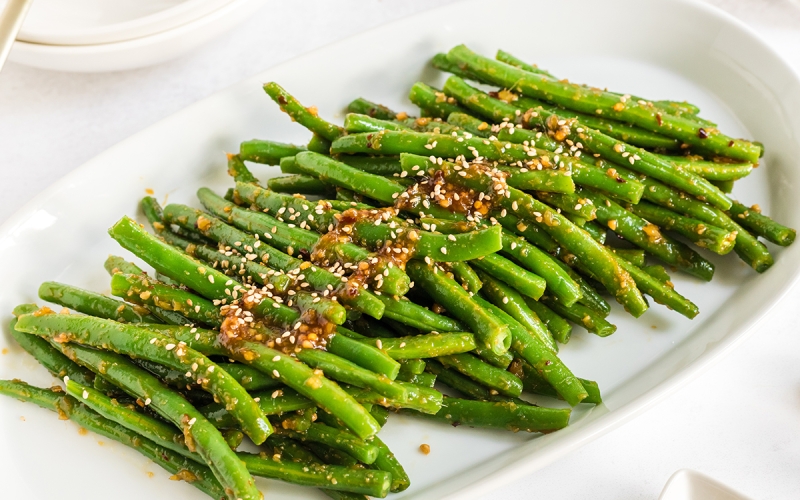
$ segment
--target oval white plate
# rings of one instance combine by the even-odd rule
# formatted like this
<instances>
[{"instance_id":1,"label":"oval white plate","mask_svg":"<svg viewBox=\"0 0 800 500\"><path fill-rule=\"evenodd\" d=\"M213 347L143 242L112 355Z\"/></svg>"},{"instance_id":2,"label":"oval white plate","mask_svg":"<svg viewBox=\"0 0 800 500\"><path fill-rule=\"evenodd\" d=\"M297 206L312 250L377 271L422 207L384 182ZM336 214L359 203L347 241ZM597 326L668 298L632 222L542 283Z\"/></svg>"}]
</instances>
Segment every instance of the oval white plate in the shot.
<instances>
[{"instance_id":1,"label":"oval white plate","mask_svg":"<svg viewBox=\"0 0 800 500\"><path fill-rule=\"evenodd\" d=\"M35 0L17 37L19 41L41 44L60 45L85 45L117 42L151 35L171 29L204 16L225 5L232 0L117 0L110 2L103 0Z\"/></svg>"},{"instance_id":2,"label":"oval white plate","mask_svg":"<svg viewBox=\"0 0 800 500\"><path fill-rule=\"evenodd\" d=\"M60 71L85 72L101 72L127 70L156 64L176 58L206 43L233 28L263 6L265 0L231 0L223 2L222 6L199 17L195 17L164 31L146 36L116 42L84 45L55 45L24 42L20 41L14 42L8 60L29 66ZM134 31L136 22L128 26Z\"/></svg>"},{"instance_id":3,"label":"oval white plate","mask_svg":"<svg viewBox=\"0 0 800 500\"><path fill-rule=\"evenodd\" d=\"M5 316L17 303L35 300L38 283L54 279L101 291L109 290L102 263L109 253L125 254L104 232L123 214L137 215L137 200L151 187L160 199L193 203L195 189L205 184L222 192L232 184L225 174L225 151L236 151L241 141L255 137L304 143L310 134L284 116L262 91L261 83L275 79L330 119L341 120L345 105L359 95L399 109L414 110L403 97L418 78L438 84L444 77L425 65L431 55L463 42L489 55L501 47L569 79L659 99L689 99L728 133L763 140L767 152L761 167L736 188L736 196L746 203L760 203L767 213L794 227L800 226L798 170L800 83L796 75L744 26L718 11L694 2L620 0L600 3L590 0L561 2L509 0L501 2L465 2L418 15L326 47L269 70L191 106L106 151L41 194L0 229L0 310ZM776 251L775 267L759 276L732 255L717 259L717 277L707 284L676 274L675 287L701 306L702 315L692 322L657 305L636 321L615 308L612 317L620 331L605 340L578 332L560 354L578 376L598 380L605 396L604 406L577 408L570 428L543 437L452 427L395 415L381 434L408 470L414 484L403 496L425 499L474 495L543 466L640 413L732 349L784 294L797 277L800 245ZM105 498L111 491L120 500L144 498L201 498L191 487L165 480L167 475L128 449L106 443L100 448L95 436L80 436L73 425L37 408L0 398L0 463L4 492L11 498L49 499ZM44 385L53 380L4 335L1 341L9 353L0 357L0 378L20 377ZM261 480L270 498L308 498L316 492ZM263 166L254 172L265 177L277 169ZM416 451L421 443L431 444L430 456Z\"/></svg>"}]
</instances>

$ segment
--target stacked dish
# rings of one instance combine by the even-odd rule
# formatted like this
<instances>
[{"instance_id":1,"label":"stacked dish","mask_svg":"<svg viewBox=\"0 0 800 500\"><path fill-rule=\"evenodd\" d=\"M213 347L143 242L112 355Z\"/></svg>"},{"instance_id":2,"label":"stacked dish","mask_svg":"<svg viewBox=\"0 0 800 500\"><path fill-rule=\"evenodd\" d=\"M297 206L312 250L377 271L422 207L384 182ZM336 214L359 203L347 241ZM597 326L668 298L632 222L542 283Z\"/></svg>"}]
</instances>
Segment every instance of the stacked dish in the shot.
<instances>
[{"instance_id":1,"label":"stacked dish","mask_svg":"<svg viewBox=\"0 0 800 500\"><path fill-rule=\"evenodd\" d=\"M9 57L10 61L41 68L64 71L93 72L131 69L159 63L175 58L207 42L232 28L263 5L263 0L120 0L110 4L99 0L38 0L32 6Z\"/></svg>"}]
</instances>

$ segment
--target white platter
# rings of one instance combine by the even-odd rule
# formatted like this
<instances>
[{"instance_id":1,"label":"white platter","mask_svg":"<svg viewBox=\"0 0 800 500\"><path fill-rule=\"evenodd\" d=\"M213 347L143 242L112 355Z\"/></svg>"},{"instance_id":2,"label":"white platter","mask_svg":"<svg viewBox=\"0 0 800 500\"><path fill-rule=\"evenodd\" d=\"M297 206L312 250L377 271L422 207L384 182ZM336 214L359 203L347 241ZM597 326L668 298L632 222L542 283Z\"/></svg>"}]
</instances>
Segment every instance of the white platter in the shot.
<instances>
[{"instance_id":1,"label":"white platter","mask_svg":"<svg viewBox=\"0 0 800 500\"><path fill-rule=\"evenodd\" d=\"M189 9L183 4L140 19L114 25L99 26L84 33L87 37L79 36L82 32L77 29L57 35L58 40L83 40L116 39L108 42L77 45L60 45L19 41L15 42L9 55L9 60L16 63L49 70L76 72L103 72L127 70L158 64L178 57L225 33L245 20L264 5L264 0L228 0L216 2L204 2Z\"/></svg>"},{"instance_id":2,"label":"white platter","mask_svg":"<svg viewBox=\"0 0 800 500\"><path fill-rule=\"evenodd\" d=\"M309 134L288 120L264 94L260 83L275 79L328 118L340 120L345 105L358 95L412 112L404 96L416 79L440 84L443 77L425 65L430 56L462 42L488 55L500 47L572 80L659 99L688 99L731 135L757 138L765 143L767 152L761 167L736 188L735 195L747 204L759 202L765 211L789 226L800 227L800 180L794 163L800 155L800 119L794 111L800 106L800 83L797 76L747 28L725 14L695 2L621 0L599 3L591 0L507 2L469 2L442 8L367 32L275 67L185 109L108 150L46 190L0 229L0 305L4 324L13 305L34 300L38 283L54 279L101 291L109 290L102 263L109 253L125 254L104 233L122 214L137 214L137 201L151 187L160 199L193 203L195 189L206 184L222 192L229 186L223 152L236 150L240 141L254 137L303 142ZM495 486L540 468L644 411L731 350L782 297L797 277L800 245L775 251L776 264L767 274L756 275L733 255L712 259L717 265L717 277L707 284L676 274L675 286L700 306L702 314L692 322L656 305L637 321L616 310L611 314L620 331L605 340L578 332L560 354L577 375L599 381L606 402L597 408L577 408L570 428L543 437L451 427L393 415L381 435L406 467L414 484L402 497L431 498L476 496ZM74 426L32 406L0 398L0 469L4 498L104 498L111 492L120 500L144 498L201 498L192 488L166 480L166 474L130 450L78 434ZM52 380L3 333L0 346L10 352L0 357L0 378L19 377L41 385ZM264 493L274 498L310 498L316 492L264 481ZM417 451L420 443L429 443L433 451L426 457ZM254 171L263 177L274 171L266 167Z\"/></svg>"}]
</instances>

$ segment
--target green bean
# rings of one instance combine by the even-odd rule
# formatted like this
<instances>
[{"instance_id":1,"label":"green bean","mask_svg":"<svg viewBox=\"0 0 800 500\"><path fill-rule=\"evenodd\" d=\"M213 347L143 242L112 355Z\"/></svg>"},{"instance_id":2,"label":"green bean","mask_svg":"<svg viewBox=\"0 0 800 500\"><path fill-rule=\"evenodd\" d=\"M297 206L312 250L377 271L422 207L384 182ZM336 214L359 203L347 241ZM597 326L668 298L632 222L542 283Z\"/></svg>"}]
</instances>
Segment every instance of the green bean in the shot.
<instances>
[{"instance_id":1,"label":"green bean","mask_svg":"<svg viewBox=\"0 0 800 500\"><path fill-rule=\"evenodd\" d=\"M412 374L418 374L423 373L427 364L426 360L416 359L405 359L399 361L401 365L401 373Z\"/></svg>"},{"instance_id":2,"label":"green bean","mask_svg":"<svg viewBox=\"0 0 800 500\"><path fill-rule=\"evenodd\" d=\"M641 249L627 248L622 248L608 247L614 254L631 263L638 267L643 267L645 264L645 251Z\"/></svg>"},{"instance_id":3,"label":"green bean","mask_svg":"<svg viewBox=\"0 0 800 500\"><path fill-rule=\"evenodd\" d=\"M171 231L166 231L163 221L163 210L152 197L147 197L142 200L142 206L147 208L148 218L157 234L169 244L177 247L192 256L197 257L216 268L221 268L229 274L237 278L244 275L278 293L283 294L287 292L292 281L288 275L278 272L260 264L246 259L242 262L242 256L237 250L235 255L232 250L229 256L205 244L193 242ZM127 274L138 274L134 271Z\"/></svg>"},{"instance_id":4,"label":"green bean","mask_svg":"<svg viewBox=\"0 0 800 500\"><path fill-rule=\"evenodd\" d=\"M455 103L455 100L446 96L440 91L421 82L418 82L412 85L409 94L409 98L411 102L418 106L425 116L426 115L446 119L451 113L456 112L466 113L466 111Z\"/></svg>"},{"instance_id":5,"label":"green bean","mask_svg":"<svg viewBox=\"0 0 800 500\"><path fill-rule=\"evenodd\" d=\"M392 492L397 493L406 490L410 485L410 480L402 465L389 448L380 438L376 436L372 439L372 444L378 448L378 456L372 465L382 471L390 472L392 478L391 487ZM375 409L381 408L376 406Z\"/></svg>"},{"instance_id":6,"label":"green bean","mask_svg":"<svg viewBox=\"0 0 800 500\"><path fill-rule=\"evenodd\" d=\"M527 330L524 325L500 308L486 302L486 306L499 318L509 324L513 334L512 350L520 357L532 365L536 370L572 407L585 399L587 392L580 381L546 344L542 343L539 338Z\"/></svg>"},{"instance_id":7,"label":"green bean","mask_svg":"<svg viewBox=\"0 0 800 500\"><path fill-rule=\"evenodd\" d=\"M543 230L534 224L525 221L510 213L506 210L495 210L490 213L505 229L509 235L516 234L523 237L529 242L545 252L555 253L560 249L560 245L554 240ZM548 286L553 286L549 281ZM567 297L561 297L566 301Z\"/></svg>"},{"instance_id":8,"label":"green bean","mask_svg":"<svg viewBox=\"0 0 800 500\"><path fill-rule=\"evenodd\" d=\"M300 102L275 82L270 82L263 86L265 92L280 106L281 110L288 114L292 119L323 138L332 141L344 133L343 129L324 120L317 115L316 108L310 109L302 106Z\"/></svg>"},{"instance_id":9,"label":"green bean","mask_svg":"<svg viewBox=\"0 0 800 500\"><path fill-rule=\"evenodd\" d=\"M596 219L596 214L597 208L584 196L585 190L581 190L580 192L571 194L539 192L535 194L539 199L551 206L560 210L560 211L578 226L582 226L588 221Z\"/></svg>"},{"instance_id":10,"label":"green bean","mask_svg":"<svg viewBox=\"0 0 800 500\"><path fill-rule=\"evenodd\" d=\"M311 152L303 152L295 156L298 168L326 182L336 186L351 189L361 194L388 204L392 204L400 193L404 192L405 188L402 184L390 179L365 172L322 155Z\"/></svg>"},{"instance_id":11,"label":"green bean","mask_svg":"<svg viewBox=\"0 0 800 500\"><path fill-rule=\"evenodd\" d=\"M298 432L306 432L310 427L313 421L317 420L316 411L316 407L311 406L311 407L289 412L286 414L281 416L278 422L275 423L276 426L281 428Z\"/></svg>"},{"instance_id":12,"label":"green bean","mask_svg":"<svg viewBox=\"0 0 800 500\"><path fill-rule=\"evenodd\" d=\"M491 254L481 259L471 260L471 264L487 274L508 284L525 295L537 299L543 295L546 287L546 283L545 279L517 265L513 262L497 254Z\"/></svg>"},{"instance_id":13,"label":"green bean","mask_svg":"<svg viewBox=\"0 0 800 500\"><path fill-rule=\"evenodd\" d=\"M31 355L55 377L62 379L66 376L84 385L91 385L95 376L92 372L78 365L69 359L42 338L24 333L16 330L17 318L11 320L9 330L11 335L20 347ZM29 313L36 310L36 306L31 306L31 310L15 310L15 313Z\"/></svg>"},{"instance_id":14,"label":"green bean","mask_svg":"<svg viewBox=\"0 0 800 500\"><path fill-rule=\"evenodd\" d=\"M524 297L511 287L500 281L486 275L480 275L485 284L483 294L496 306L512 317L521 324L535 337L543 344L555 352L559 351L558 350L557 344L542 321L538 317L527 305L523 298Z\"/></svg>"},{"instance_id":15,"label":"green bean","mask_svg":"<svg viewBox=\"0 0 800 500\"><path fill-rule=\"evenodd\" d=\"M495 57L497 60L524 70L530 72L547 75L553 77L548 71L538 68L538 66L529 64L517 58L511 54L502 50L498 49Z\"/></svg>"},{"instance_id":16,"label":"green bean","mask_svg":"<svg viewBox=\"0 0 800 500\"><path fill-rule=\"evenodd\" d=\"M235 346L226 347L220 343L217 332L195 328L160 325L148 325L148 328L165 333L176 339L201 352L208 353L224 352L225 356L254 367L263 373L271 375L304 396L314 401L320 406L344 421L353 432L360 437L365 438L375 434L379 429L377 424L361 406L335 383L316 373L306 365L289 356L258 342L237 341Z\"/></svg>"},{"instance_id":17,"label":"green bean","mask_svg":"<svg viewBox=\"0 0 800 500\"><path fill-rule=\"evenodd\" d=\"M517 358L510 368L523 382L524 390L530 393L563 399L558 393L527 361ZM595 405L603 403L597 382L580 378L578 380L586 391L587 395L580 403L596 404Z\"/></svg>"},{"instance_id":18,"label":"green bean","mask_svg":"<svg viewBox=\"0 0 800 500\"><path fill-rule=\"evenodd\" d=\"M157 282L144 275L123 274L119 273L112 276L111 287L112 294L138 304L157 307L169 311L178 312L194 322L199 322L217 327L221 326L223 318L218 307L210 301L184 290Z\"/></svg>"},{"instance_id":19,"label":"green bean","mask_svg":"<svg viewBox=\"0 0 800 500\"><path fill-rule=\"evenodd\" d=\"M206 298L213 300L226 300L233 295L230 287L234 282L220 272L183 253L150 235L131 219L124 217L109 230L112 237L124 247L144 260L158 271L190 288ZM254 307L255 311L274 318L279 322L292 323L298 313L265 297Z\"/></svg>"},{"instance_id":20,"label":"green bean","mask_svg":"<svg viewBox=\"0 0 800 500\"><path fill-rule=\"evenodd\" d=\"M499 204L506 210L527 219L536 221L537 225L549 234L572 253L579 256L580 261L589 262L600 272L600 280L629 312L636 317L644 313L647 305L629 274L620 268L607 249L595 241L584 231L560 214L528 195L511 187L505 188L501 181L474 171L469 175L464 171L458 172L447 163L443 163L441 167L446 180L452 183L465 186L476 191L495 192L495 185L503 187L503 192L508 191L508 196L499 196ZM541 276L548 278L541 272L536 272ZM513 256L520 260L518 255Z\"/></svg>"},{"instance_id":21,"label":"green bean","mask_svg":"<svg viewBox=\"0 0 800 500\"><path fill-rule=\"evenodd\" d=\"M354 113L349 113L345 116L344 125L345 130L349 133L370 132L380 130L407 130L410 128L399 122L395 122L383 119L374 118L367 115Z\"/></svg>"},{"instance_id":22,"label":"green bean","mask_svg":"<svg viewBox=\"0 0 800 500\"><path fill-rule=\"evenodd\" d=\"M366 156L340 155L337 160L359 170L372 174L384 176L392 176L401 172L398 156Z\"/></svg>"},{"instance_id":23,"label":"green bean","mask_svg":"<svg viewBox=\"0 0 800 500\"><path fill-rule=\"evenodd\" d=\"M794 242L796 235L795 230L778 223L761 213L760 208L756 206L749 208L735 200L729 212L731 218L757 235L762 237L775 244L782 246L789 246Z\"/></svg>"},{"instance_id":24,"label":"green bean","mask_svg":"<svg viewBox=\"0 0 800 500\"><path fill-rule=\"evenodd\" d=\"M70 343L57 345L63 353L73 360L97 373L101 371L106 378L152 408L160 415L170 421L182 431L187 442L191 442L225 488L232 491L231 499L245 498L257 500L262 496L255 487L252 478L242 463L228 446L221 434L192 406L179 394L163 386L157 379L122 356Z\"/></svg>"},{"instance_id":25,"label":"green bean","mask_svg":"<svg viewBox=\"0 0 800 500\"><path fill-rule=\"evenodd\" d=\"M607 234L607 230L595 221L587 221L582 227L591 237L597 241L602 244L606 243Z\"/></svg>"},{"instance_id":26,"label":"green bean","mask_svg":"<svg viewBox=\"0 0 800 500\"><path fill-rule=\"evenodd\" d=\"M294 390L284 387L285 388L253 393L254 399L258 399L258 403L264 415L271 416L276 415L280 416L286 413L315 407L315 403L309 399L299 394ZM237 427L236 421L223 403L211 403L200 408L199 411L212 423L219 428L230 428Z\"/></svg>"},{"instance_id":27,"label":"green bean","mask_svg":"<svg viewBox=\"0 0 800 500\"><path fill-rule=\"evenodd\" d=\"M287 174L304 174L297 166L294 156L289 156L280 159L280 169L282 173ZM258 183L252 180L250 181L241 181L243 182ZM237 178L233 180L238 180Z\"/></svg>"},{"instance_id":28,"label":"green bean","mask_svg":"<svg viewBox=\"0 0 800 500\"><path fill-rule=\"evenodd\" d=\"M344 452L366 464L371 464L377 459L378 451L377 447L360 439L349 433L320 423L313 423L306 432L302 433L292 431L284 429L279 429L278 433L301 442L309 441L324 444L333 448Z\"/></svg>"},{"instance_id":29,"label":"green bean","mask_svg":"<svg viewBox=\"0 0 800 500\"><path fill-rule=\"evenodd\" d=\"M434 388L436 380L436 376L430 373L424 373L420 374L400 374L398 378L404 381L417 386L429 388Z\"/></svg>"},{"instance_id":30,"label":"green bean","mask_svg":"<svg viewBox=\"0 0 800 500\"><path fill-rule=\"evenodd\" d=\"M492 394L488 388L454 370L447 368L437 361L429 361L426 367L427 371L437 376L437 380L447 386L459 392L463 395L475 399L490 401L508 401L510 398L496 394Z\"/></svg>"},{"instance_id":31,"label":"green bean","mask_svg":"<svg viewBox=\"0 0 800 500\"><path fill-rule=\"evenodd\" d=\"M545 296L541 300L551 309L561 316L573 322L582 326L588 331L601 337L605 337L612 334L616 331L616 327L594 311L580 304L575 304L568 307L559 302L558 300ZM616 259L620 268L625 269L627 263L622 259Z\"/></svg>"},{"instance_id":32,"label":"green bean","mask_svg":"<svg viewBox=\"0 0 800 500\"><path fill-rule=\"evenodd\" d=\"M447 122L459 127L475 136L487 138L491 136L491 127L488 123L468 114L457 112L452 112L447 118Z\"/></svg>"},{"instance_id":33,"label":"green bean","mask_svg":"<svg viewBox=\"0 0 800 500\"><path fill-rule=\"evenodd\" d=\"M454 277L468 292L477 293L480 289L482 285L480 279L473 269L466 262L450 262L449 267L450 271L453 273Z\"/></svg>"},{"instance_id":34,"label":"green bean","mask_svg":"<svg viewBox=\"0 0 800 500\"><path fill-rule=\"evenodd\" d=\"M349 112L364 114L378 119L387 120L391 120L397 117L398 113L385 106L371 102L363 98L357 98L350 103L347 108Z\"/></svg>"},{"instance_id":35,"label":"green bean","mask_svg":"<svg viewBox=\"0 0 800 500\"><path fill-rule=\"evenodd\" d=\"M270 178L267 182L267 187L276 192L295 194L296 193L308 195L314 195L329 196L334 192L329 185L312 176L299 174L285 176Z\"/></svg>"},{"instance_id":36,"label":"green bean","mask_svg":"<svg viewBox=\"0 0 800 500\"><path fill-rule=\"evenodd\" d=\"M598 110L606 116L644 128L714 152L719 155L753 162L757 161L763 148L749 141L733 139L715 130L706 130L695 120L661 112L637 101L628 100L624 103L619 96L608 92L588 90L578 85L556 81L544 75L537 75L478 55L461 45L448 52L448 59L485 80L510 89L515 89L531 97L543 98L562 106L589 114L595 114Z\"/></svg>"},{"instance_id":37,"label":"green bean","mask_svg":"<svg viewBox=\"0 0 800 500\"><path fill-rule=\"evenodd\" d=\"M269 422L261 416L257 405L240 384L221 369L204 355L187 346L178 344L171 337L145 329L98 318L70 315L34 314L19 316L17 328L25 332L48 337L60 342L76 341L80 343L112 350L126 355L144 358L179 370L184 369L191 373L194 380L202 379L204 388L222 401L237 401L233 413L242 428L254 442L260 445L272 431Z\"/></svg>"},{"instance_id":38,"label":"green bean","mask_svg":"<svg viewBox=\"0 0 800 500\"><path fill-rule=\"evenodd\" d=\"M741 259L758 272L762 273L771 267L774 262L766 246L759 242L757 238L748 232L722 211L650 178L645 178L641 180L645 187L644 199L661 206L731 232L736 231L737 235L734 250ZM628 178L634 178L635 174L625 169L617 168L618 172Z\"/></svg>"},{"instance_id":39,"label":"green bean","mask_svg":"<svg viewBox=\"0 0 800 500\"><path fill-rule=\"evenodd\" d=\"M369 390L357 388L350 386L342 386L346 391L363 404L365 403L374 404L386 407L399 409L403 408L412 409L429 414L434 414L438 412L441 407L442 398L442 394L433 389L403 382L397 382L404 386L408 392L407 397L402 399L391 399Z\"/></svg>"},{"instance_id":40,"label":"green bean","mask_svg":"<svg viewBox=\"0 0 800 500\"><path fill-rule=\"evenodd\" d=\"M636 215L663 228L668 231L675 231L702 248L706 248L720 255L724 255L730 252L735 247L736 233L709 225L699 220L683 216L667 209L647 202L640 202L639 204L630 206L629 210Z\"/></svg>"},{"instance_id":41,"label":"green bean","mask_svg":"<svg viewBox=\"0 0 800 500\"><path fill-rule=\"evenodd\" d=\"M384 314L385 318L394 320L411 327L427 331L452 332L463 331L464 327L457 321L451 318L437 314L424 307L413 302L404 297L393 298L382 295L379 298L385 306Z\"/></svg>"},{"instance_id":42,"label":"green bean","mask_svg":"<svg viewBox=\"0 0 800 500\"><path fill-rule=\"evenodd\" d=\"M660 283L666 284L671 283L671 278L664 267L659 265L642 266L642 270L646 272L649 275L657 279Z\"/></svg>"},{"instance_id":43,"label":"green bean","mask_svg":"<svg viewBox=\"0 0 800 500\"><path fill-rule=\"evenodd\" d=\"M296 353L297 358L313 368L320 369L329 378L352 385L372 390L384 396L394 399L403 399L407 394L404 388L384 375L380 375L363 368L345 359L325 351L314 349L303 349Z\"/></svg>"},{"instance_id":44,"label":"green bean","mask_svg":"<svg viewBox=\"0 0 800 500\"><path fill-rule=\"evenodd\" d=\"M465 353L475 350L475 340L473 335L469 333L443 333L441 334L430 334L407 337L364 339L362 341L383 350L395 360L410 359L431 358L444 355Z\"/></svg>"},{"instance_id":45,"label":"green bean","mask_svg":"<svg viewBox=\"0 0 800 500\"><path fill-rule=\"evenodd\" d=\"M670 265L676 266L689 274L709 282L713 276L714 265L682 243L662 234L658 227L633 214L603 195L586 190L582 193L597 207L597 216L599 221L608 226L611 230Z\"/></svg>"},{"instance_id":46,"label":"green bean","mask_svg":"<svg viewBox=\"0 0 800 500\"><path fill-rule=\"evenodd\" d=\"M288 254L293 249L289 247L285 253L243 232L226 224L222 221L201 211L178 205L170 205L165 208L165 220L189 228L197 229L221 243L236 248L241 248L256 255L261 261L273 268L296 275L303 274L306 280L314 289L324 291L329 286L335 289L343 284L341 279L328 271L314 266L306 267L303 261ZM379 319L383 312L383 306L371 293L357 289L352 296L344 290L339 295L343 302ZM257 308L267 316L276 316L278 320L286 324L296 322L298 314L282 305L278 308L264 306L264 304L270 305L271 299L265 298Z\"/></svg>"},{"instance_id":47,"label":"green bean","mask_svg":"<svg viewBox=\"0 0 800 500\"><path fill-rule=\"evenodd\" d=\"M753 163L730 163L711 161L701 161L690 157L680 156L657 155L661 158L685 169L710 181L734 181L749 175L753 168Z\"/></svg>"},{"instance_id":48,"label":"green bean","mask_svg":"<svg viewBox=\"0 0 800 500\"><path fill-rule=\"evenodd\" d=\"M243 209L218 197L210 189L202 188L198 191L198 196L203 204L211 213L242 230L256 234L262 234L268 244L291 255L296 251L306 251L313 260L322 260L323 265L330 260L341 261L347 264L356 265L366 261L373 270L373 286L379 290L395 295L404 295L408 290L410 280L399 267L391 265L377 255L351 243L325 241L312 231L304 229L305 224L301 222L299 227L291 227L295 224L286 223L280 214L276 214L278 218L262 213ZM290 221L295 220L294 216L288 215ZM377 257L378 263L374 263Z\"/></svg>"},{"instance_id":49,"label":"green bean","mask_svg":"<svg viewBox=\"0 0 800 500\"><path fill-rule=\"evenodd\" d=\"M270 165L279 165L284 157L291 157L302 151L306 150L305 146L277 142L274 141L254 139L249 141L245 141L240 144L239 157L241 161L248 161ZM243 180L243 182L254 182L252 181L247 181Z\"/></svg>"},{"instance_id":50,"label":"green bean","mask_svg":"<svg viewBox=\"0 0 800 500\"><path fill-rule=\"evenodd\" d=\"M575 185L571 172L560 170L531 170L523 171L518 167L498 166L498 169L508 174L507 181L512 186L522 190L531 191L541 191L545 192L570 194L575 192Z\"/></svg>"},{"instance_id":51,"label":"green bean","mask_svg":"<svg viewBox=\"0 0 800 500\"><path fill-rule=\"evenodd\" d=\"M497 251L501 245L499 228L491 227L456 236L454 241L446 235L408 229L409 239L412 232L417 238L414 249L416 258L430 257L438 262L470 260ZM262 210L278 211L290 207L301 217L313 216L315 221L309 220L309 225L317 231L328 231L337 225L336 215L340 212L331 209L327 202L310 203L305 200L284 196L264 190L255 185L242 183L237 185L236 191L241 200L255 205ZM363 246L375 248L387 241L395 239L392 235L397 228L397 222L391 220L389 224L383 223L376 224L369 220L358 220L352 226L351 236L355 242Z\"/></svg>"},{"instance_id":52,"label":"green bean","mask_svg":"<svg viewBox=\"0 0 800 500\"><path fill-rule=\"evenodd\" d=\"M417 261L411 261L407 266L407 271L411 278L452 314L466 325L475 333L479 343L497 354L501 354L507 350L511 340L507 326L499 322L473 301L469 294L453 280L448 278L435 267L426 265Z\"/></svg>"},{"instance_id":53,"label":"green bean","mask_svg":"<svg viewBox=\"0 0 800 500\"><path fill-rule=\"evenodd\" d=\"M379 349L366 345L353 339L353 336L359 335L341 326L337 328L337 334L329 337L326 348L331 353L348 360L366 369L387 377L391 380L395 379L400 370L400 364L391 357Z\"/></svg>"},{"instance_id":54,"label":"green bean","mask_svg":"<svg viewBox=\"0 0 800 500\"><path fill-rule=\"evenodd\" d=\"M333 466L306 464L301 464L290 461L276 461L272 459L264 459L257 455L243 453L238 455L253 473L260 476L289 481L295 484L317 487L327 489L337 489L382 498L388 494L391 483L391 475L387 472L376 470L355 470L347 468Z\"/></svg>"},{"instance_id":55,"label":"green bean","mask_svg":"<svg viewBox=\"0 0 800 500\"><path fill-rule=\"evenodd\" d=\"M174 475L176 479L182 475L192 478L191 484L216 500L227 497L225 490L209 468L186 459L170 449L161 446L114 422L99 415L71 397L52 389L40 389L19 381L0 381L0 394L4 394L24 402L31 402L41 407L58 413L60 418L68 418L83 428L132 448Z\"/></svg>"},{"instance_id":56,"label":"green bean","mask_svg":"<svg viewBox=\"0 0 800 500\"><path fill-rule=\"evenodd\" d=\"M732 193L734 185L734 181L709 181L714 185L718 187L722 192L728 194Z\"/></svg>"},{"instance_id":57,"label":"green bean","mask_svg":"<svg viewBox=\"0 0 800 500\"><path fill-rule=\"evenodd\" d=\"M454 369L467 376L506 396L516 397L520 395L522 390L522 384L515 376L506 371L493 366L486 363L471 354L465 353L438 357L437 360L447 367Z\"/></svg>"},{"instance_id":58,"label":"green bean","mask_svg":"<svg viewBox=\"0 0 800 500\"><path fill-rule=\"evenodd\" d=\"M320 135L316 133L314 133L308 143L307 146L308 151L315 152L321 154L330 154L331 141Z\"/></svg>"},{"instance_id":59,"label":"green bean","mask_svg":"<svg viewBox=\"0 0 800 500\"><path fill-rule=\"evenodd\" d=\"M130 323L159 322L146 308L132 306L109 297L65 284L54 282L43 282L39 288L38 295L43 300L63 306L85 314L92 314L117 321Z\"/></svg>"},{"instance_id":60,"label":"green bean","mask_svg":"<svg viewBox=\"0 0 800 500\"><path fill-rule=\"evenodd\" d=\"M664 282L658 277L654 276L642 269L618 256L618 261L622 267L628 271L636 282L638 288L644 293L650 296L658 303L666 306L690 319L696 317L699 312L698 307L688 299L684 297L674 290L671 282Z\"/></svg>"},{"instance_id":61,"label":"green bean","mask_svg":"<svg viewBox=\"0 0 800 500\"><path fill-rule=\"evenodd\" d=\"M144 272L141 268L119 256L109 255L109 256L104 263L104 267L110 276L118 273L129 274L140 274Z\"/></svg>"},{"instance_id":62,"label":"green bean","mask_svg":"<svg viewBox=\"0 0 800 500\"><path fill-rule=\"evenodd\" d=\"M454 426L463 425L471 427L498 428L516 432L520 431L548 433L567 427L571 411L567 409L553 409L507 402L473 401L455 398L445 398L442 409L430 418L446 422Z\"/></svg>"},{"instance_id":63,"label":"green bean","mask_svg":"<svg viewBox=\"0 0 800 500\"><path fill-rule=\"evenodd\" d=\"M569 340L572 328L569 322L567 321L541 302L528 298L522 297L528 306L540 319L546 326L553 338L560 343L566 344Z\"/></svg>"}]
</instances>

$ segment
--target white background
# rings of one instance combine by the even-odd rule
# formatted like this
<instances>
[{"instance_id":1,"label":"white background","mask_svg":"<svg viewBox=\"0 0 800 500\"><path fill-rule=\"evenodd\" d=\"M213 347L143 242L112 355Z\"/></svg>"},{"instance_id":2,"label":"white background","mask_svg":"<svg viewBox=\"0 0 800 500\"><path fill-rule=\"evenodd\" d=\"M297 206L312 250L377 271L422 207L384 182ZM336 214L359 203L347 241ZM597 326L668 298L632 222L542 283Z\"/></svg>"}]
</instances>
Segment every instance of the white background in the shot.
<instances>
[{"instance_id":1,"label":"white background","mask_svg":"<svg viewBox=\"0 0 800 500\"><path fill-rule=\"evenodd\" d=\"M17 208L62 176L119 141L182 108L248 76L313 49L382 24L450 1L443 0L383 1L375 0L268 2L266 7L232 32L182 59L142 70L95 75L48 72L8 63L0 75L0 221L5 221ZM706 373L640 417L541 470L504 487L486 498L615 499L655 499L671 473L681 468L698 469L757 499L800 498L800 334L798 330L800 289L796 288L748 341ZM754 28L800 73L800 2L789 0L711 0Z\"/></svg>"}]
</instances>

